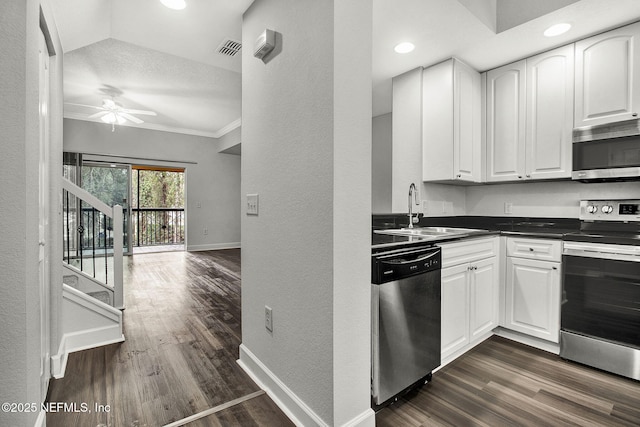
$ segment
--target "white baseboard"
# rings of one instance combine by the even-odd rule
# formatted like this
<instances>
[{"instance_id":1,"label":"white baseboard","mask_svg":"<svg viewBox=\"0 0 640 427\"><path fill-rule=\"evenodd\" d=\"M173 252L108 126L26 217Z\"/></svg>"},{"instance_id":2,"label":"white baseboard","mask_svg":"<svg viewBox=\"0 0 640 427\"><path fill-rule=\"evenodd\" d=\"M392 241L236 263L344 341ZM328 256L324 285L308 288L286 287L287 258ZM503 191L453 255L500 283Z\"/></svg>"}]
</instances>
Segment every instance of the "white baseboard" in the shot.
<instances>
[{"instance_id":1,"label":"white baseboard","mask_svg":"<svg viewBox=\"0 0 640 427\"><path fill-rule=\"evenodd\" d=\"M231 242L227 243L208 244L204 245L187 245L186 250L190 252L201 251L215 250L226 249L235 249L241 247L241 242Z\"/></svg>"},{"instance_id":2,"label":"white baseboard","mask_svg":"<svg viewBox=\"0 0 640 427\"><path fill-rule=\"evenodd\" d=\"M297 426L311 426L328 427L328 425L272 372L245 346L241 343L240 348L240 358L237 362L242 368L252 379L276 404L291 420ZM370 407L366 410L352 419L342 425L342 427L375 427L375 413Z\"/></svg>"},{"instance_id":3,"label":"white baseboard","mask_svg":"<svg viewBox=\"0 0 640 427\"><path fill-rule=\"evenodd\" d=\"M499 336L545 351L558 355L560 351L560 347L558 343L555 343L527 335L501 327L494 329L494 333Z\"/></svg>"},{"instance_id":4,"label":"white baseboard","mask_svg":"<svg viewBox=\"0 0 640 427\"><path fill-rule=\"evenodd\" d=\"M38 415L38 416L34 425L34 427L46 427L46 412L43 410L41 410Z\"/></svg>"},{"instance_id":5,"label":"white baseboard","mask_svg":"<svg viewBox=\"0 0 640 427\"><path fill-rule=\"evenodd\" d=\"M119 325L112 325L106 327L96 328L78 332L64 334L60 343L58 354L51 356L51 375L57 379L64 377L69 353L126 341L121 329Z\"/></svg>"},{"instance_id":6,"label":"white baseboard","mask_svg":"<svg viewBox=\"0 0 640 427\"><path fill-rule=\"evenodd\" d=\"M359 415L355 417L351 420L341 426L343 427L375 427L375 412L370 408Z\"/></svg>"},{"instance_id":7,"label":"white baseboard","mask_svg":"<svg viewBox=\"0 0 640 427\"><path fill-rule=\"evenodd\" d=\"M242 343L240 346L240 358L237 362L242 368L257 384L260 388L264 390L282 411L290 418L292 422L298 426L329 426L320 417L299 398L248 349Z\"/></svg>"}]
</instances>

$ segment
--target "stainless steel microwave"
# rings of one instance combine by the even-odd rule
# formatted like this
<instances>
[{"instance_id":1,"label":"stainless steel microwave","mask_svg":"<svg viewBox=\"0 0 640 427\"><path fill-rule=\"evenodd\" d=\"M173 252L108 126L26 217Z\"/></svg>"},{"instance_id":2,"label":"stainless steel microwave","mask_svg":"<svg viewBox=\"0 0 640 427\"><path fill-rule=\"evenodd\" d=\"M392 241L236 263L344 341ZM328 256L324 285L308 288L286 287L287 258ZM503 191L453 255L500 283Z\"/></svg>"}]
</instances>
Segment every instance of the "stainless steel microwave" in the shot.
<instances>
[{"instance_id":1,"label":"stainless steel microwave","mask_svg":"<svg viewBox=\"0 0 640 427\"><path fill-rule=\"evenodd\" d=\"M610 124L574 129L573 136L573 162L572 179L585 182L640 180L640 120L636 119Z\"/></svg>"}]
</instances>

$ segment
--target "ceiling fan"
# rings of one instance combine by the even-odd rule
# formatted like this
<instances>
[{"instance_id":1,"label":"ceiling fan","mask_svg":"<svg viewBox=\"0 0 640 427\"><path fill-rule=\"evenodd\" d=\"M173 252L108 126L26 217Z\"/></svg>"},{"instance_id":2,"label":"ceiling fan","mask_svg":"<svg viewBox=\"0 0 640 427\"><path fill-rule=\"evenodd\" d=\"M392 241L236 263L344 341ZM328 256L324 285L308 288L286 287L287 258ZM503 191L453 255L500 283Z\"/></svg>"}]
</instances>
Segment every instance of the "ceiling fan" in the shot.
<instances>
[{"instance_id":1,"label":"ceiling fan","mask_svg":"<svg viewBox=\"0 0 640 427\"><path fill-rule=\"evenodd\" d=\"M68 105L90 108L100 110L100 111L87 117L90 119L100 118L104 122L112 125L112 131L115 131L115 124L121 125L129 121L138 124L144 123L144 121L133 115L141 115L156 116L157 114L153 111L130 109L125 108L119 103L115 102L113 98L104 98L102 106L96 106L83 104L67 103L65 104Z\"/></svg>"}]
</instances>

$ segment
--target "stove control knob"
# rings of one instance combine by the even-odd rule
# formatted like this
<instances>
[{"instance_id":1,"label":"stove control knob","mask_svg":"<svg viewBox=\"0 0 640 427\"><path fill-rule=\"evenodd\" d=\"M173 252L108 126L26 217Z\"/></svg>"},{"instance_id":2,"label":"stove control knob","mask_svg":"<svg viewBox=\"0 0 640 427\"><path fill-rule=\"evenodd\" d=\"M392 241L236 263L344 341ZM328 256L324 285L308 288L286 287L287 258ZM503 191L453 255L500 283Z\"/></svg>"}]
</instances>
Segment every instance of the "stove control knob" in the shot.
<instances>
[{"instance_id":1,"label":"stove control knob","mask_svg":"<svg viewBox=\"0 0 640 427\"><path fill-rule=\"evenodd\" d=\"M595 214L597 211L598 210L596 205L588 205L587 208L586 207L588 213Z\"/></svg>"},{"instance_id":2,"label":"stove control knob","mask_svg":"<svg viewBox=\"0 0 640 427\"><path fill-rule=\"evenodd\" d=\"M603 205L601 209L602 213L607 214L611 214L609 213L613 212L613 207L610 205Z\"/></svg>"}]
</instances>

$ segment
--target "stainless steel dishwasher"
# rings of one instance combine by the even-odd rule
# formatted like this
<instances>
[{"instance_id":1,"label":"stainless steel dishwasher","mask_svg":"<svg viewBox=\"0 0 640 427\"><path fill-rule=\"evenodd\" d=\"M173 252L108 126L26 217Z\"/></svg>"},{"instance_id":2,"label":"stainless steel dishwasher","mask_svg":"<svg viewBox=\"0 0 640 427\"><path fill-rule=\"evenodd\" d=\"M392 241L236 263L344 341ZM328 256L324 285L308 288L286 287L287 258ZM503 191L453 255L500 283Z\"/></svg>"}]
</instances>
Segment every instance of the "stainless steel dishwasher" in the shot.
<instances>
[{"instance_id":1,"label":"stainless steel dishwasher","mask_svg":"<svg viewBox=\"0 0 640 427\"><path fill-rule=\"evenodd\" d=\"M372 401L374 407L382 406L396 399L398 395L431 380L431 371L440 365L441 337L440 317L441 313L441 255L440 248L431 246L379 252L372 255Z\"/></svg>"}]
</instances>

